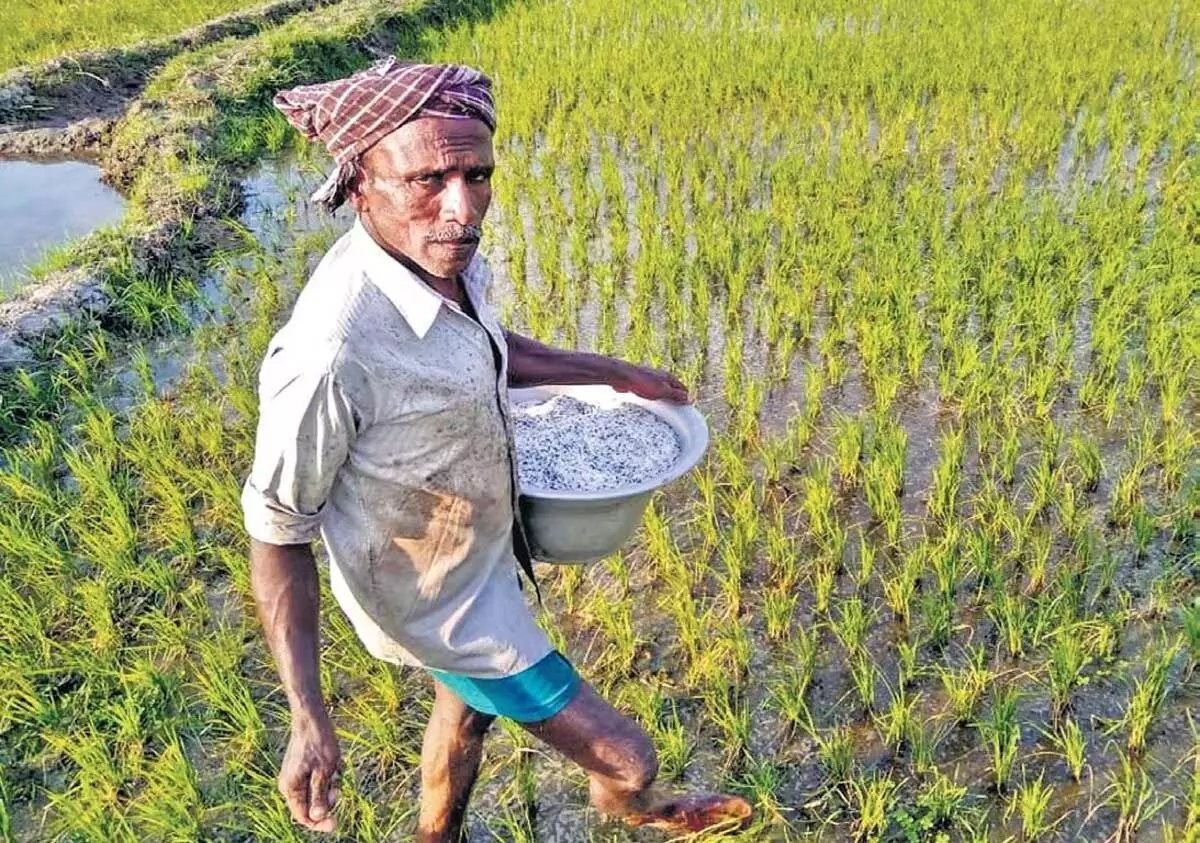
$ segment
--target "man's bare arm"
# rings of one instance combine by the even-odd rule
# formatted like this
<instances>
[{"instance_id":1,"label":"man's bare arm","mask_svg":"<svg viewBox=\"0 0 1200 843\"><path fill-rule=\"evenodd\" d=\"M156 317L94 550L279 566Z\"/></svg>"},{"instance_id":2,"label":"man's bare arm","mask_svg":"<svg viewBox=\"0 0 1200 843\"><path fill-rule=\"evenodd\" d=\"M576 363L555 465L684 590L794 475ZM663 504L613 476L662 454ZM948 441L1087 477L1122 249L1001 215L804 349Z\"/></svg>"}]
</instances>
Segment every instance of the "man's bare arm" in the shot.
<instances>
[{"instance_id":1,"label":"man's bare arm","mask_svg":"<svg viewBox=\"0 0 1200 843\"><path fill-rule=\"evenodd\" d=\"M678 379L666 372L647 367L638 366L618 359L596 354L557 349L511 331L505 331L508 353L508 384L513 387L524 387L548 384L606 384L619 391L632 392L648 399L663 399L679 403L690 401L687 389Z\"/></svg>"},{"instance_id":2,"label":"man's bare arm","mask_svg":"<svg viewBox=\"0 0 1200 843\"><path fill-rule=\"evenodd\" d=\"M277 545L251 540L251 579L260 621L280 675L292 715L291 738L280 770L279 787L297 820L313 830L331 831L335 828L331 810L336 799L336 785L343 763L331 719L325 708L320 686L319 663L319 578L310 545Z\"/></svg>"}]
</instances>

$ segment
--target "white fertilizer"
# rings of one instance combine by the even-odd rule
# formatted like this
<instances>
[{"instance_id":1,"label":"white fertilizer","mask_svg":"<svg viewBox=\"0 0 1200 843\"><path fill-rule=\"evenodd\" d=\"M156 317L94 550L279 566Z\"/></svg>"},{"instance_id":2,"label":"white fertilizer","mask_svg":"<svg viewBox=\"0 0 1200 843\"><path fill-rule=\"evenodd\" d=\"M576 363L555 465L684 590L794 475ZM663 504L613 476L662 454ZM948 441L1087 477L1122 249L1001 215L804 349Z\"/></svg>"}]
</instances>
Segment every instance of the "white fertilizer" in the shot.
<instances>
[{"instance_id":1,"label":"white fertilizer","mask_svg":"<svg viewBox=\"0 0 1200 843\"><path fill-rule=\"evenodd\" d=\"M598 407L561 394L545 401L523 402L514 405L515 435L519 479L522 487L551 491L599 491L630 487L665 473L679 458L681 450L675 431L653 413L635 405L624 405L611 409Z\"/></svg>"}]
</instances>

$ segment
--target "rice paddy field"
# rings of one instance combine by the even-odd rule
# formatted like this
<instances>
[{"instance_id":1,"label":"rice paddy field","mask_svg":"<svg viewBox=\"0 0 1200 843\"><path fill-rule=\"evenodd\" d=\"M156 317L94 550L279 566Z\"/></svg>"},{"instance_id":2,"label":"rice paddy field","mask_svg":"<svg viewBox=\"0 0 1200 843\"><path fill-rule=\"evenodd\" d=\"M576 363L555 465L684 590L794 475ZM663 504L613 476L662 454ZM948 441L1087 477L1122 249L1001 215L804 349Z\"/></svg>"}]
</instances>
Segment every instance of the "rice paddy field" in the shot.
<instances>
[{"instance_id":1,"label":"rice paddy field","mask_svg":"<svg viewBox=\"0 0 1200 843\"><path fill-rule=\"evenodd\" d=\"M66 51L93 50L126 46L145 39L171 35L213 17L253 5L247 0L86 0L6 0L0 11L0 72L53 58Z\"/></svg>"},{"instance_id":2,"label":"rice paddy field","mask_svg":"<svg viewBox=\"0 0 1200 843\"><path fill-rule=\"evenodd\" d=\"M1200 841L1200 590L1198 584L1200 305L1200 85L1195 77L1200 8L1189 2L777 0L533 0L494 5L474 22L429 28L409 55L474 64L494 77L499 108L495 199L483 247L496 271L495 299L510 326L544 340L670 368L696 389L714 439L703 465L653 501L638 537L621 553L587 567L541 566L545 626L590 681L652 731L668 786L736 790L756 803L756 823L737 839L761 841ZM100 324L78 331L55 376L26 372L4 396L8 407L59 407L6 430L0 470L0 841L300 841L273 783L289 728L285 701L254 616L238 495L252 455L258 362L308 272L350 220L324 217L304 201L327 163L263 109L256 119L268 161L239 175L253 196L205 274L131 292L132 329L120 338ZM420 739L432 696L424 676L371 658L324 592L322 678L348 763L337 840L405 841L416 823ZM583 775L503 721L492 732L470 815L471 841L641 841L661 838L604 821L588 807Z\"/></svg>"}]
</instances>

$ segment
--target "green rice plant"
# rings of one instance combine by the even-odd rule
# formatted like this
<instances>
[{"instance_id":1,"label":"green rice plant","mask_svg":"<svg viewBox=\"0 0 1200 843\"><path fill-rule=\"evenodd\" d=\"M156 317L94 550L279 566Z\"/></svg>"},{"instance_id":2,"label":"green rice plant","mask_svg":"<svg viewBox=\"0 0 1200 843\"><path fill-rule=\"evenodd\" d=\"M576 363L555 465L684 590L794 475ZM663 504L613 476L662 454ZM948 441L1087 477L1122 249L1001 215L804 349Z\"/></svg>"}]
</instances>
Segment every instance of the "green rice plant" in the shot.
<instances>
[{"instance_id":1,"label":"green rice plant","mask_svg":"<svg viewBox=\"0 0 1200 843\"><path fill-rule=\"evenodd\" d=\"M695 748L695 741L681 721L676 704L672 700L669 714L665 723L655 730L655 746L658 754L660 779L666 781L673 781L681 777Z\"/></svg>"},{"instance_id":2,"label":"green rice plant","mask_svg":"<svg viewBox=\"0 0 1200 843\"><path fill-rule=\"evenodd\" d=\"M907 627L911 619L911 604L916 594L917 582L917 573L911 565L902 564L894 568L890 576L884 576L882 582L885 599L895 618Z\"/></svg>"},{"instance_id":3,"label":"green rice plant","mask_svg":"<svg viewBox=\"0 0 1200 843\"><path fill-rule=\"evenodd\" d=\"M920 775L931 775L937 772L936 755L939 747L948 733L948 729L943 725L915 718L911 725L906 740L910 752L913 769Z\"/></svg>"},{"instance_id":4,"label":"green rice plant","mask_svg":"<svg viewBox=\"0 0 1200 843\"><path fill-rule=\"evenodd\" d=\"M840 415L835 422L833 443L838 475L844 485L853 486L858 482L866 429L860 420L850 416Z\"/></svg>"},{"instance_id":5,"label":"green rice plant","mask_svg":"<svg viewBox=\"0 0 1200 843\"><path fill-rule=\"evenodd\" d=\"M953 519L956 511L958 492L961 480L966 438L965 428L960 426L944 433L939 443L939 460L934 469L932 487L929 497L928 510L931 517L942 522L948 522Z\"/></svg>"},{"instance_id":6,"label":"green rice plant","mask_svg":"<svg viewBox=\"0 0 1200 843\"><path fill-rule=\"evenodd\" d=\"M1137 507L1143 503L1141 484L1147 466L1144 459L1137 459L1128 466L1117 478L1113 486L1107 518L1110 524L1117 526L1128 526L1131 522Z\"/></svg>"},{"instance_id":7,"label":"green rice plant","mask_svg":"<svg viewBox=\"0 0 1200 843\"><path fill-rule=\"evenodd\" d=\"M806 725L811 718L805 698L815 673L818 638L816 633L797 626L788 644L788 654L779 677L770 687L770 699L776 711L792 729Z\"/></svg>"},{"instance_id":8,"label":"green rice plant","mask_svg":"<svg viewBox=\"0 0 1200 843\"><path fill-rule=\"evenodd\" d=\"M811 587L814 598L814 608L817 613L828 614L830 610L830 604L836 582L836 570L834 564L826 557L822 556L815 560L811 567Z\"/></svg>"},{"instance_id":9,"label":"green rice plant","mask_svg":"<svg viewBox=\"0 0 1200 843\"><path fill-rule=\"evenodd\" d=\"M1063 716L1070 707L1072 692L1086 680L1082 673L1091 660L1085 642L1079 637L1078 630L1070 627L1063 627L1055 636L1047 666L1050 694L1051 713L1055 720Z\"/></svg>"},{"instance_id":10,"label":"green rice plant","mask_svg":"<svg viewBox=\"0 0 1200 843\"><path fill-rule=\"evenodd\" d=\"M1126 749L1130 756L1139 757L1145 749L1147 734L1158 716L1166 697L1168 676L1171 664L1179 654L1181 647L1180 641L1164 642L1157 651L1149 654L1144 675L1133 681L1129 700L1122 718L1109 731L1124 726L1128 731Z\"/></svg>"},{"instance_id":11,"label":"green rice plant","mask_svg":"<svg viewBox=\"0 0 1200 843\"><path fill-rule=\"evenodd\" d=\"M1130 517L1130 527L1132 535L1135 558L1140 559L1144 558L1157 530L1157 522L1143 503L1134 504Z\"/></svg>"},{"instance_id":12,"label":"green rice plant","mask_svg":"<svg viewBox=\"0 0 1200 843\"><path fill-rule=\"evenodd\" d=\"M827 460L820 460L814 464L803 482L803 509L807 516L810 534L817 542L830 535L835 523L834 509L836 501L832 478L833 467Z\"/></svg>"},{"instance_id":13,"label":"green rice plant","mask_svg":"<svg viewBox=\"0 0 1200 843\"><path fill-rule=\"evenodd\" d=\"M1024 655L1024 641L1030 622L1030 611L1026 598L1020 595L1015 596L1003 590L996 593L987 608L987 614L996 626L1001 642L1009 657L1015 659Z\"/></svg>"},{"instance_id":14,"label":"green rice plant","mask_svg":"<svg viewBox=\"0 0 1200 843\"><path fill-rule=\"evenodd\" d=\"M921 596L920 605L924 631L924 639L934 650L940 650L949 644L952 638L954 626L953 616L954 608L954 601L943 593L928 593Z\"/></svg>"},{"instance_id":15,"label":"green rice plant","mask_svg":"<svg viewBox=\"0 0 1200 843\"><path fill-rule=\"evenodd\" d=\"M749 749L751 726L751 712L742 692L737 687L718 681L705 690L703 697L706 711L710 720L720 731L722 737L721 744L723 762L727 770L743 761L750 758Z\"/></svg>"},{"instance_id":16,"label":"green rice plant","mask_svg":"<svg viewBox=\"0 0 1200 843\"><path fill-rule=\"evenodd\" d=\"M1138 831L1170 801L1170 797L1157 795L1152 781L1145 769L1127 754L1121 754L1119 768L1109 773L1106 803L1118 813L1116 828L1111 839L1120 843L1131 843L1136 840Z\"/></svg>"},{"instance_id":17,"label":"green rice plant","mask_svg":"<svg viewBox=\"0 0 1200 843\"><path fill-rule=\"evenodd\" d=\"M1008 486L1014 482L1021 444L1018 432L1015 428L1009 428L1005 433L1001 441L1001 445L994 462L994 468L1001 482Z\"/></svg>"},{"instance_id":18,"label":"green rice plant","mask_svg":"<svg viewBox=\"0 0 1200 843\"><path fill-rule=\"evenodd\" d=\"M972 721L984 694L993 681L994 675L986 668L983 648L972 648L967 651L968 655L967 663L958 671L944 666L939 667L939 675L943 689L950 706L950 711L957 723L964 724Z\"/></svg>"},{"instance_id":19,"label":"green rice plant","mask_svg":"<svg viewBox=\"0 0 1200 843\"><path fill-rule=\"evenodd\" d=\"M916 796L915 805L926 820L926 830L934 832L948 828L959 815L968 794L968 788L957 784L943 773L935 770L928 781Z\"/></svg>"},{"instance_id":20,"label":"green rice plant","mask_svg":"<svg viewBox=\"0 0 1200 843\"><path fill-rule=\"evenodd\" d=\"M860 649L855 655L851 656L849 664L852 683L853 688L863 709L869 713L875 710L876 685L879 678L879 670L869 653Z\"/></svg>"},{"instance_id":21,"label":"green rice plant","mask_svg":"<svg viewBox=\"0 0 1200 843\"><path fill-rule=\"evenodd\" d=\"M916 678L919 670L919 660L920 650L924 643L924 639L918 637L912 640L900 639L896 640L896 648L898 683L901 689L911 685Z\"/></svg>"},{"instance_id":22,"label":"green rice plant","mask_svg":"<svg viewBox=\"0 0 1200 843\"><path fill-rule=\"evenodd\" d=\"M1073 778L1077 783L1081 781L1083 769L1086 762L1086 740L1076 720L1064 717L1052 731L1046 734L1065 762Z\"/></svg>"},{"instance_id":23,"label":"green rice plant","mask_svg":"<svg viewBox=\"0 0 1200 843\"><path fill-rule=\"evenodd\" d=\"M1017 716L1018 691L1015 687L1005 686L994 690L988 712L983 719L974 724L988 745L991 756L993 781L997 789L1002 792L1006 791L1020 745L1021 731Z\"/></svg>"},{"instance_id":24,"label":"green rice plant","mask_svg":"<svg viewBox=\"0 0 1200 843\"><path fill-rule=\"evenodd\" d=\"M896 802L899 783L890 778L872 775L868 777L858 777L850 779L849 788L851 809L855 812L856 817L851 828L852 837L859 841L874 841L881 840L889 824L889 817Z\"/></svg>"},{"instance_id":25,"label":"green rice plant","mask_svg":"<svg viewBox=\"0 0 1200 843\"><path fill-rule=\"evenodd\" d=\"M875 725L886 745L898 751L909 738L917 724L917 709L921 700L920 694L909 697L901 686L890 692L890 704L886 709L873 715Z\"/></svg>"},{"instance_id":26,"label":"green rice plant","mask_svg":"<svg viewBox=\"0 0 1200 843\"><path fill-rule=\"evenodd\" d=\"M850 597L840 603L840 611L831 617L830 625L833 631L849 655L853 656L863 651L867 634L874 620L874 613L859 597Z\"/></svg>"},{"instance_id":27,"label":"green rice plant","mask_svg":"<svg viewBox=\"0 0 1200 843\"><path fill-rule=\"evenodd\" d=\"M1030 841L1039 839L1052 829L1055 824L1047 822L1046 812L1053 794L1053 788L1043 782L1044 772L1034 781L1025 781L1015 789L1005 810L1006 819L1014 814L1019 815L1021 823L1021 840Z\"/></svg>"},{"instance_id":28,"label":"green rice plant","mask_svg":"<svg viewBox=\"0 0 1200 843\"><path fill-rule=\"evenodd\" d=\"M791 627L799 597L798 593L789 589L773 587L767 591L764 599L763 610L767 628L767 636L770 640L779 641L786 637Z\"/></svg>"},{"instance_id":29,"label":"green rice plant","mask_svg":"<svg viewBox=\"0 0 1200 843\"><path fill-rule=\"evenodd\" d=\"M1183 640L1188 659L1186 671L1188 675L1193 674L1200 663L1200 597L1189 605L1181 606L1178 611Z\"/></svg>"},{"instance_id":30,"label":"green rice plant","mask_svg":"<svg viewBox=\"0 0 1200 843\"><path fill-rule=\"evenodd\" d=\"M1197 734L1193 720L1192 727L1194 745L1190 757L1192 768L1188 790L1184 797L1186 801L1184 814L1183 833L1185 839L1192 839L1200 830L1200 740L1197 740Z\"/></svg>"},{"instance_id":31,"label":"green rice plant","mask_svg":"<svg viewBox=\"0 0 1200 843\"><path fill-rule=\"evenodd\" d=\"M852 733L845 726L839 726L824 734L813 734L817 744L818 761L824 774L826 786L836 790L845 786L852 780L854 766L854 745Z\"/></svg>"},{"instance_id":32,"label":"green rice plant","mask_svg":"<svg viewBox=\"0 0 1200 843\"><path fill-rule=\"evenodd\" d=\"M864 532L861 528L857 531L858 542L857 567L853 574L855 582L860 590L866 589L871 582L875 567L877 552L873 544L868 541Z\"/></svg>"}]
</instances>

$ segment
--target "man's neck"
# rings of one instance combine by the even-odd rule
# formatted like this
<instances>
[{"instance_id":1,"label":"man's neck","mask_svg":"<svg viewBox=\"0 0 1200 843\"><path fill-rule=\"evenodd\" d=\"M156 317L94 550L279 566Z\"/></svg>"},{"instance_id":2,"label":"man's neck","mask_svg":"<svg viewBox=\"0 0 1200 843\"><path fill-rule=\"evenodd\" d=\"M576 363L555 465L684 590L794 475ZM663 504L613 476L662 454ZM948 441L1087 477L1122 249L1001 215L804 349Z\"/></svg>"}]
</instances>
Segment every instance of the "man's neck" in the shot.
<instances>
[{"instance_id":1,"label":"man's neck","mask_svg":"<svg viewBox=\"0 0 1200 843\"><path fill-rule=\"evenodd\" d=\"M458 277L448 279L432 275L407 256L388 247L376 234L370 224L364 224L364 227L372 238L387 254L400 263L441 296L463 306L466 299L465 290Z\"/></svg>"}]
</instances>

